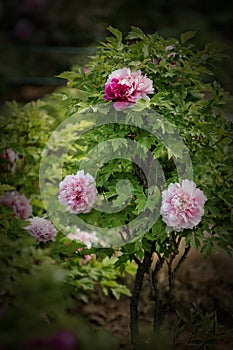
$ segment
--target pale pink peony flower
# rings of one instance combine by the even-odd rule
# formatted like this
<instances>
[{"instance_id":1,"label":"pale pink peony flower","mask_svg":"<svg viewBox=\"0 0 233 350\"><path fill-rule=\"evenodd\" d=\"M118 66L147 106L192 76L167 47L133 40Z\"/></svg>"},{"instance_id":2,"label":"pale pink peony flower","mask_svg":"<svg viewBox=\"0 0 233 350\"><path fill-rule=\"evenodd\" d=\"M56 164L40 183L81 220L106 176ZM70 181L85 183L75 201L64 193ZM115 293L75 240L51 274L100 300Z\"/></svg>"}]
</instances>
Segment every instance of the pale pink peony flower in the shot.
<instances>
[{"instance_id":1,"label":"pale pink peony flower","mask_svg":"<svg viewBox=\"0 0 233 350\"><path fill-rule=\"evenodd\" d=\"M67 237L68 238L71 240L75 240L83 242L89 250L91 248L93 243L97 243L98 241L98 239L96 235L96 232L89 233L84 231L82 231L78 228L75 233L68 234ZM80 263L84 264L90 260L92 256L92 255L89 254L84 256L86 258L80 261L82 262ZM78 251L82 251L82 248L78 248Z\"/></svg>"},{"instance_id":2,"label":"pale pink peony flower","mask_svg":"<svg viewBox=\"0 0 233 350\"><path fill-rule=\"evenodd\" d=\"M18 154L14 151L11 149L7 149L0 154L0 159L2 164L2 168L7 171L14 173L16 169L16 163L18 159Z\"/></svg>"},{"instance_id":3,"label":"pale pink peony flower","mask_svg":"<svg viewBox=\"0 0 233 350\"><path fill-rule=\"evenodd\" d=\"M0 204L11 207L13 209L14 215L14 216L19 217L22 219L28 219L29 217L32 213L32 208L30 204L30 200L26 198L24 194L20 194L19 192L15 191L8 191L3 194L0 200Z\"/></svg>"},{"instance_id":4,"label":"pale pink peony flower","mask_svg":"<svg viewBox=\"0 0 233 350\"><path fill-rule=\"evenodd\" d=\"M117 110L122 110L128 107L133 106L135 102L139 99L144 99L149 100L148 94L152 94L154 91L153 84L152 80L151 80L144 75L142 75L140 70L135 71L131 72L130 68L123 68L114 71L110 74L107 81L105 85L104 94L104 99L107 101L114 101L113 107Z\"/></svg>"},{"instance_id":5,"label":"pale pink peony flower","mask_svg":"<svg viewBox=\"0 0 233 350\"><path fill-rule=\"evenodd\" d=\"M207 199L203 192L197 188L195 182L187 180L183 180L181 185L178 183L171 183L168 187L168 189L162 192L162 201L160 213L164 222L173 229L178 232L182 231L185 229L192 229L200 222L202 217L204 213L204 205Z\"/></svg>"},{"instance_id":6,"label":"pale pink peony flower","mask_svg":"<svg viewBox=\"0 0 233 350\"><path fill-rule=\"evenodd\" d=\"M30 219L29 218L30 224L30 225L25 227L29 234L33 236L37 241L43 242L54 241L57 234L57 231L53 225L50 221L43 218L38 217L34 217Z\"/></svg>"},{"instance_id":7,"label":"pale pink peony flower","mask_svg":"<svg viewBox=\"0 0 233 350\"><path fill-rule=\"evenodd\" d=\"M59 184L59 188L58 199L60 203L66 207L68 212L76 214L84 213L88 213L91 209L92 205L96 202L98 191L97 193L96 184L94 178L88 173L85 175L83 170L79 170L76 175L69 175L65 177L63 181Z\"/></svg>"},{"instance_id":8,"label":"pale pink peony flower","mask_svg":"<svg viewBox=\"0 0 233 350\"><path fill-rule=\"evenodd\" d=\"M67 235L67 239L68 238L71 240L77 240L83 242L87 247L89 250L92 246L92 243L97 243L98 241L98 239L95 232L94 231L90 233L83 231L81 231L78 227L75 233L71 233Z\"/></svg>"}]
</instances>

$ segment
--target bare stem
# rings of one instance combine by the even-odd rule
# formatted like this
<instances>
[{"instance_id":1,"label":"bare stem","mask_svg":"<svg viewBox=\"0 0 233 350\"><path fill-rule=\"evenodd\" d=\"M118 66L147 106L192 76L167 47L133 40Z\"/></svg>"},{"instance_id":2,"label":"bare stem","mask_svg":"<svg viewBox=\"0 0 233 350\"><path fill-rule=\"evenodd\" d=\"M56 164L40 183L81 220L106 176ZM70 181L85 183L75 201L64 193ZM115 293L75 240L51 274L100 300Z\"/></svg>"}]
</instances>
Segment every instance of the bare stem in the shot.
<instances>
[{"instance_id":1,"label":"bare stem","mask_svg":"<svg viewBox=\"0 0 233 350\"><path fill-rule=\"evenodd\" d=\"M137 271L135 278L134 287L132 293L132 295L130 305L130 319L131 341L134 349L137 349L137 345L139 337L138 313L138 308L140 295L142 287L144 276L145 274L149 269L151 263L152 253L153 251L149 252L145 251L143 261L139 263Z\"/></svg>"},{"instance_id":2,"label":"bare stem","mask_svg":"<svg viewBox=\"0 0 233 350\"><path fill-rule=\"evenodd\" d=\"M173 277L175 277L181 265L185 260L191 248L190 244L189 246L188 244L185 248L185 250L183 254L177 264L175 268L173 273Z\"/></svg>"},{"instance_id":3,"label":"bare stem","mask_svg":"<svg viewBox=\"0 0 233 350\"><path fill-rule=\"evenodd\" d=\"M152 283L154 291L155 308L154 309L154 332L158 331L162 322L163 314L162 306L162 302L161 298L160 291L158 284L158 273L162 267L164 263L165 259L164 257L160 257L156 264L154 271L152 273Z\"/></svg>"},{"instance_id":4,"label":"bare stem","mask_svg":"<svg viewBox=\"0 0 233 350\"><path fill-rule=\"evenodd\" d=\"M177 254L178 254L178 250L180 242L181 242L181 238L179 237L176 243L175 248L175 252L171 254L170 258L168 262L168 273L169 289L168 293L167 312L171 309L171 307L173 298L174 280L177 273L181 265L184 261L185 260L190 249L190 245L186 246L185 250L183 254L173 270L172 265Z\"/></svg>"}]
</instances>

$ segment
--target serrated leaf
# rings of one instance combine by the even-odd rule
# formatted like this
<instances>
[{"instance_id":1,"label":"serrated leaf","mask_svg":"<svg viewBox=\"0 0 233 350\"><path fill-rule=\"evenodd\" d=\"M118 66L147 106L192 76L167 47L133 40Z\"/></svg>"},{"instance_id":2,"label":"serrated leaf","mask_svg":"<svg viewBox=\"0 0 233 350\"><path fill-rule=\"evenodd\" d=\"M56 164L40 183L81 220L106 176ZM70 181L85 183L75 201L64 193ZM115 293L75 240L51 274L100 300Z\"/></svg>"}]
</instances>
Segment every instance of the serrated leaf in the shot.
<instances>
[{"instance_id":1,"label":"serrated leaf","mask_svg":"<svg viewBox=\"0 0 233 350\"><path fill-rule=\"evenodd\" d=\"M214 217L219 217L221 214L219 209L215 206L211 204L206 203L208 204L206 204L206 209L208 209L211 213L213 216Z\"/></svg>"},{"instance_id":2,"label":"serrated leaf","mask_svg":"<svg viewBox=\"0 0 233 350\"><path fill-rule=\"evenodd\" d=\"M120 43L122 40L122 35L121 31L116 28L111 27L113 26L109 26L108 25L107 30L113 34L117 39Z\"/></svg>"},{"instance_id":3,"label":"serrated leaf","mask_svg":"<svg viewBox=\"0 0 233 350\"><path fill-rule=\"evenodd\" d=\"M189 32L182 33L180 37L181 44L183 44L187 41L193 38L194 37L196 33L193 31L187 31Z\"/></svg>"},{"instance_id":4,"label":"serrated leaf","mask_svg":"<svg viewBox=\"0 0 233 350\"><path fill-rule=\"evenodd\" d=\"M142 50L144 55L144 59L145 58L149 56L149 44L144 44Z\"/></svg>"},{"instance_id":5,"label":"serrated leaf","mask_svg":"<svg viewBox=\"0 0 233 350\"><path fill-rule=\"evenodd\" d=\"M14 190L14 187L7 184L1 184L0 187L0 195L7 191L11 191Z\"/></svg>"},{"instance_id":6,"label":"serrated leaf","mask_svg":"<svg viewBox=\"0 0 233 350\"><path fill-rule=\"evenodd\" d=\"M233 202L233 191L231 190L227 190L229 191L225 191L225 192L221 194L220 192L219 196L225 203L231 206L232 206Z\"/></svg>"},{"instance_id":7,"label":"serrated leaf","mask_svg":"<svg viewBox=\"0 0 233 350\"><path fill-rule=\"evenodd\" d=\"M143 39L145 36L144 32L139 28L134 26L131 26L132 30L130 31L126 37L126 39L132 40L133 39Z\"/></svg>"}]
</instances>

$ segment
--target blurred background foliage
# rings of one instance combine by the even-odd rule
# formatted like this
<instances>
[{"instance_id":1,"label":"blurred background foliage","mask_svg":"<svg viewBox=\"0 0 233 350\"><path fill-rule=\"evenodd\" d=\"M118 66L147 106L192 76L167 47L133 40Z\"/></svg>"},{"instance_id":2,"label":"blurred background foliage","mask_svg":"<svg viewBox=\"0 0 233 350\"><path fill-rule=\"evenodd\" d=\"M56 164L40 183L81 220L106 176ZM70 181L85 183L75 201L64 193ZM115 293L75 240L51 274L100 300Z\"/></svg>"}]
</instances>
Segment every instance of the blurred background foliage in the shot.
<instances>
[{"instance_id":1,"label":"blurred background foliage","mask_svg":"<svg viewBox=\"0 0 233 350\"><path fill-rule=\"evenodd\" d=\"M57 1L49 0L0 0L0 32L1 48L0 75L2 83L0 91L1 101L14 99L25 102L42 96L52 91L59 85L65 82L61 79L55 78L58 74L76 64L84 65L89 55L94 53L99 41L104 39L108 33L106 27L110 25L117 28L124 33L128 32L131 26L138 26L146 33L153 33L157 31L165 37L178 37L180 33L192 30L196 32L196 40L200 48L208 42L217 41L222 45L227 56L220 65L216 74L217 79L223 84L224 88L232 93L233 89L233 68L231 62L233 47L232 39L233 29L233 2L190 0L146 0L142 1L128 0L119 0L114 2L103 0L88 0L84 2L80 0L61 0Z\"/></svg>"}]
</instances>

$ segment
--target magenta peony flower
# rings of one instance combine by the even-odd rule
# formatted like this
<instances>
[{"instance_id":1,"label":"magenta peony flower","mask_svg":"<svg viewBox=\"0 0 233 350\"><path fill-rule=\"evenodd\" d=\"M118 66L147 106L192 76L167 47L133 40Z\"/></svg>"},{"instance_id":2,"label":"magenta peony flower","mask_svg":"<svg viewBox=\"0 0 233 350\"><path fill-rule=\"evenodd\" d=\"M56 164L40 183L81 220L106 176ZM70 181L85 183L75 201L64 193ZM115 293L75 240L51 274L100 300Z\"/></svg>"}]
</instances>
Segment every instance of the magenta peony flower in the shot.
<instances>
[{"instance_id":1,"label":"magenta peony flower","mask_svg":"<svg viewBox=\"0 0 233 350\"><path fill-rule=\"evenodd\" d=\"M97 243L98 241L98 239L95 232L90 233L83 231L82 231L78 228L74 234L68 234L67 237L68 238L71 240L77 240L83 242L89 250L91 248L93 243ZM92 256L92 255L84 255L85 259L81 260L81 263L84 264L90 260ZM78 251L82 251L82 248L78 248Z\"/></svg>"},{"instance_id":2,"label":"magenta peony flower","mask_svg":"<svg viewBox=\"0 0 233 350\"><path fill-rule=\"evenodd\" d=\"M105 101L114 101L113 107L117 110L122 110L133 105L138 99L144 99L149 100L148 94L154 93L153 83L150 79L142 75L140 70L132 72L129 68L124 68L113 71L109 76L107 81L105 85L104 96Z\"/></svg>"},{"instance_id":3,"label":"magenta peony flower","mask_svg":"<svg viewBox=\"0 0 233 350\"><path fill-rule=\"evenodd\" d=\"M178 183L170 184L167 190L162 191L162 201L160 213L161 213L163 221L171 228L178 232L182 231L185 229L192 229L200 222L202 217L204 213L204 205L207 199L203 192L197 188L195 182L187 180L183 180L181 185Z\"/></svg>"},{"instance_id":4,"label":"magenta peony flower","mask_svg":"<svg viewBox=\"0 0 233 350\"><path fill-rule=\"evenodd\" d=\"M30 204L30 200L29 200L22 194L16 191L8 191L3 194L0 200L0 204L7 206L12 207L14 214L14 216L19 217L22 219L28 219L29 217L32 213L32 208Z\"/></svg>"},{"instance_id":5,"label":"magenta peony flower","mask_svg":"<svg viewBox=\"0 0 233 350\"><path fill-rule=\"evenodd\" d=\"M91 209L92 205L95 203L98 193L96 188L96 184L94 178L88 173L85 175L83 170L78 171L76 175L69 175L65 177L63 181L59 184L59 188L58 199L60 203L66 207L68 212L76 214L84 213L88 213Z\"/></svg>"},{"instance_id":6,"label":"magenta peony flower","mask_svg":"<svg viewBox=\"0 0 233 350\"><path fill-rule=\"evenodd\" d=\"M36 217L32 217L34 218L29 219L30 223L30 225L25 227L29 234L33 236L37 241L43 242L54 241L57 234L57 230L54 227L52 223L44 218Z\"/></svg>"}]
</instances>

